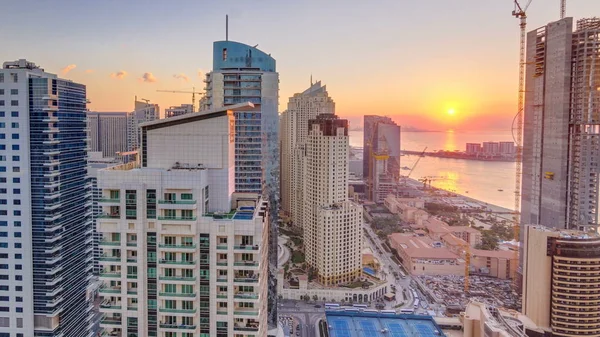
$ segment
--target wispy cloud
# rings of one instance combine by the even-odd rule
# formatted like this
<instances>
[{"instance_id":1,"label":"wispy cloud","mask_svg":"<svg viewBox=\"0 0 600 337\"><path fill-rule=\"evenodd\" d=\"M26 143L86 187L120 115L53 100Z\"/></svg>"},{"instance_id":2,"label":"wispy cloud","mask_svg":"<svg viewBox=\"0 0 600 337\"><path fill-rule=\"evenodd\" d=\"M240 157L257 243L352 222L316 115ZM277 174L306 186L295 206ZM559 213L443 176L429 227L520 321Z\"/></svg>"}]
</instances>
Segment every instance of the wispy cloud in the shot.
<instances>
[{"instance_id":1,"label":"wispy cloud","mask_svg":"<svg viewBox=\"0 0 600 337\"><path fill-rule=\"evenodd\" d=\"M84 73L89 74L93 73L96 71L93 69L88 69L84 71L86 72Z\"/></svg>"},{"instance_id":2,"label":"wispy cloud","mask_svg":"<svg viewBox=\"0 0 600 337\"><path fill-rule=\"evenodd\" d=\"M61 72L63 75L66 74L77 67L76 66L75 64L71 64L61 69Z\"/></svg>"},{"instance_id":3,"label":"wispy cloud","mask_svg":"<svg viewBox=\"0 0 600 337\"><path fill-rule=\"evenodd\" d=\"M188 76L182 73L178 74L173 75L174 78L184 80L182 81L189 82L189 80L190 80Z\"/></svg>"},{"instance_id":4,"label":"wispy cloud","mask_svg":"<svg viewBox=\"0 0 600 337\"><path fill-rule=\"evenodd\" d=\"M127 76L127 72L122 70L115 73L111 73L110 76L111 78L122 79Z\"/></svg>"},{"instance_id":5,"label":"wispy cloud","mask_svg":"<svg viewBox=\"0 0 600 337\"><path fill-rule=\"evenodd\" d=\"M152 73L148 72L147 72L142 75L142 76L139 80L143 82L154 83L152 82L157 82L157 80Z\"/></svg>"}]
</instances>

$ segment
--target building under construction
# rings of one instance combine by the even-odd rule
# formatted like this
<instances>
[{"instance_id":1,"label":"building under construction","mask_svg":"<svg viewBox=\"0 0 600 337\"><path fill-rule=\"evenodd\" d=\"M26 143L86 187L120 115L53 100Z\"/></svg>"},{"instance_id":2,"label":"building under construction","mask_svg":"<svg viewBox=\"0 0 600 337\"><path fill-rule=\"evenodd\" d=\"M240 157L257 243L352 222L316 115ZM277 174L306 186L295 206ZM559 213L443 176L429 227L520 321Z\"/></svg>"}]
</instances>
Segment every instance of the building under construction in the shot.
<instances>
[{"instance_id":1,"label":"building under construction","mask_svg":"<svg viewBox=\"0 0 600 337\"><path fill-rule=\"evenodd\" d=\"M542 224L549 227L588 230L598 228L598 203L600 147L600 19L581 19L574 25L573 18L565 18L528 33L527 38L526 80L525 97L521 224Z\"/></svg>"},{"instance_id":2,"label":"building under construction","mask_svg":"<svg viewBox=\"0 0 600 337\"><path fill-rule=\"evenodd\" d=\"M400 174L400 127L388 117L369 115L364 115L364 121L363 162L363 170L367 187L367 191L366 195L367 199L378 203L382 203L388 194L397 194L397 190L399 186Z\"/></svg>"}]
</instances>

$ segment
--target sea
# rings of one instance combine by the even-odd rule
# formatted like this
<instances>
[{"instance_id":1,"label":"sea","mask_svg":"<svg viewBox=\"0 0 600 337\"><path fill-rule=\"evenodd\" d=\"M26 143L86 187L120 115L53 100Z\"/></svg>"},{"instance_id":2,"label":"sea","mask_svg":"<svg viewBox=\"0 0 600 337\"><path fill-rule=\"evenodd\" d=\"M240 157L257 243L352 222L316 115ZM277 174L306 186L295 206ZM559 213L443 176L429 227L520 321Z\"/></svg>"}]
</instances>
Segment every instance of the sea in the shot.
<instances>
[{"instance_id":1,"label":"sea","mask_svg":"<svg viewBox=\"0 0 600 337\"><path fill-rule=\"evenodd\" d=\"M443 158L413 155L406 155L401 157L401 167L411 168L420 157L420 159L409 178L418 179L426 177L433 177L431 185L443 189L491 204L514 210L514 199L516 164L512 162L496 162ZM449 131L437 132L401 132L401 146L402 150L422 151L427 147L427 152L442 150L452 151L456 150L465 151L465 143L481 143L487 141L514 141L510 130L504 131L474 132ZM349 131L350 145L354 147L363 147L363 131ZM403 169L400 174L407 175L409 170Z\"/></svg>"}]
</instances>

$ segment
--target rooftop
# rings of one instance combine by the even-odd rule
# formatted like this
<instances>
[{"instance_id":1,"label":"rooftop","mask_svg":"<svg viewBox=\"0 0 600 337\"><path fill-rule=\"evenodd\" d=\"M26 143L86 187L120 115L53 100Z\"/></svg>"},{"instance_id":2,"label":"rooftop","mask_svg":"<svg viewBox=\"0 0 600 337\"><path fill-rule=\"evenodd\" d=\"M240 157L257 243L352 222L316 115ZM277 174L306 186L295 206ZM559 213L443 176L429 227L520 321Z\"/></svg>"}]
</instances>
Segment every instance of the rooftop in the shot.
<instances>
[{"instance_id":1,"label":"rooftop","mask_svg":"<svg viewBox=\"0 0 600 337\"><path fill-rule=\"evenodd\" d=\"M411 315L404 315L377 313L334 311L326 311L326 318L330 337L409 337L428 337L445 336L441 329L436 323L431 316Z\"/></svg>"}]
</instances>

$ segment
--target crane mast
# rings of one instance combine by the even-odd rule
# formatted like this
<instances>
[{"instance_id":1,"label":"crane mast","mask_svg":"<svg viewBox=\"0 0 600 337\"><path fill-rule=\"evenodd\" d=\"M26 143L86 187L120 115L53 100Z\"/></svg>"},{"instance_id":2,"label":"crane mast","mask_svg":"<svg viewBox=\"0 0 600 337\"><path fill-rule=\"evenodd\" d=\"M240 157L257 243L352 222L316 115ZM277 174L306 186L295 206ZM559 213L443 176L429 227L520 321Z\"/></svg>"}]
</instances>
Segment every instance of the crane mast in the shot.
<instances>
[{"instance_id":1,"label":"crane mast","mask_svg":"<svg viewBox=\"0 0 600 337\"><path fill-rule=\"evenodd\" d=\"M519 62L518 102L517 113L515 117L516 123L516 128L513 123L513 134L516 144L516 159L515 182L514 201L513 228L514 240L518 243L520 236L519 232L520 228L521 185L522 175L523 133L524 99L525 89L525 67L526 63L525 56L526 30L526 22L527 18L526 11L532 0L528 0L526 6L521 7L518 0L514 0L514 9L511 15L519 19L520 35ZM519 252L516 249L515 253L517 260ZM517 277L515 277L515 285L517 285Z\"/></svg>"},{"instance_id":2,"label":"crane mast","mask_svg":"<svg viewBox=\"0 0 600 337\"><path fill-rule=\"evenodd\" d=\"M561 0L560 3L560 19L564 19L566 14L566 0Z\"/></svg>"}]
</instances>

